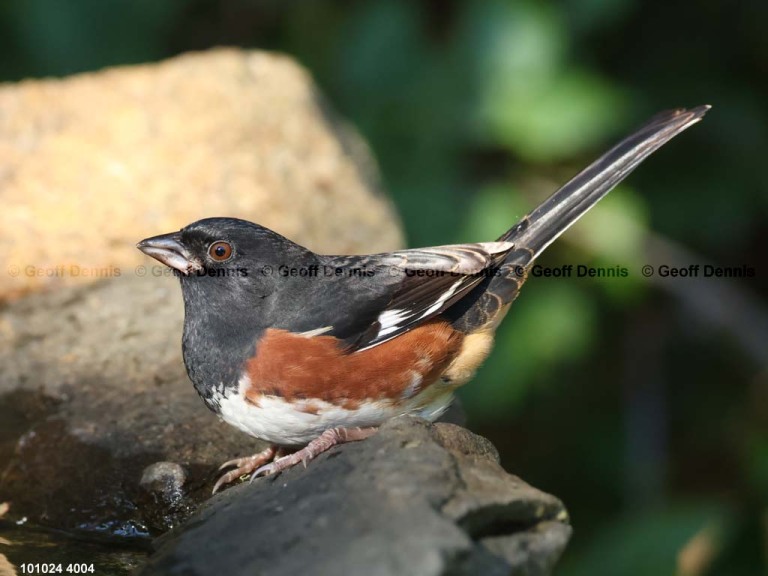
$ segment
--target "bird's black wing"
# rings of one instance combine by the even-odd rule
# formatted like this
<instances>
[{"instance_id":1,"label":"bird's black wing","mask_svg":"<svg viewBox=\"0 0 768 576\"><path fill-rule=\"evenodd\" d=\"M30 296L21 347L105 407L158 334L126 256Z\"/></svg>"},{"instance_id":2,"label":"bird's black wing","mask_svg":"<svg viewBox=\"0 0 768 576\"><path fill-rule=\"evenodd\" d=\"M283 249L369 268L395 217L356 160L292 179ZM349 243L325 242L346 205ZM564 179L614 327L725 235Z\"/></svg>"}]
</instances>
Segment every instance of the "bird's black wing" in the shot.
<instances>
[{"instance_id":1,"label":"bird's black wing","mask_svg":"<svg viewBox=\"0 0 768 576\"><path fill-rule=\"evenodd\" d=\"M465 296L499 266L513 247L511 242L488 242L482 243L450 245L363 256L324 256L322 263L326 275L332 281L323 284L323 310L328 310L327 321L315 312L315 326L305 332L309 334L328 334L343 340L352 352L364 350L385 342L436 316Z\"/></svg>"}]
</instances>

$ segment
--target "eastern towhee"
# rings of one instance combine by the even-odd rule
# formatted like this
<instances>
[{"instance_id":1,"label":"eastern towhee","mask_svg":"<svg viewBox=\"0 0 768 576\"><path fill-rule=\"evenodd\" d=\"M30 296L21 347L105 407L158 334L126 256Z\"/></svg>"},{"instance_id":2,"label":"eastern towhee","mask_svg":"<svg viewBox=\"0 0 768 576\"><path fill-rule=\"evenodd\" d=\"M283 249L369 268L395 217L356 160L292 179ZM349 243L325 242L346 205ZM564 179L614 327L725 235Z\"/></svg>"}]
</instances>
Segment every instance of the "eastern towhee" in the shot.
<instances>
[{"instance_id":1,"label":"eastern towhee","mask_svg":"<svg viewBox=\"0 0 768 576\"><path fill-rule=\"evenodd\" d=\"M496 241L406 250L374 255L332 256L317 254L262 226L234 218L209 218L192 223L178 232L148 238L137 244L140 250L179 272L185 307L183 354L188 374L206 405L228 423L272 445L260 454L227 462L222 467L235 467L218 480L213 491L250 471L253 477L276 472L309 460L337 443L365 439L387 420L402 414L415 414L433 421L447 409L455 389L469 381L491 350L494 333L525 280L532 262L544 249L632 171L646 157L704 116L710 106L701 106L691 110L679 109L659 114L572 179Z\"/></svg>"}]
</instances>

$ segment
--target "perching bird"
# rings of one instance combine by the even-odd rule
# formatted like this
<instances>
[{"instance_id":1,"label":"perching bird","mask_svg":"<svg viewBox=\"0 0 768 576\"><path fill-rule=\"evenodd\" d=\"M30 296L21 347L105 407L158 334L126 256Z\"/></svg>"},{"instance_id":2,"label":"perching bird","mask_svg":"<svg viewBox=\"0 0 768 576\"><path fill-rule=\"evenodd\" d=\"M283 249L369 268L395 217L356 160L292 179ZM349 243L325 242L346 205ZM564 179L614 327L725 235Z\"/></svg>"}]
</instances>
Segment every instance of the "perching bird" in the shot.
<instances>
[{"instance_id":1,"label":"perching bird","mask_svg":"<svg viewBox=\"0 0 768 576\"><path fill-rule=\"evenodd\" d=\"M207 406L227 422L272 445L256 455L227 462L222 467L235 467L216 482L214 490L246 473L270 474L309 460L337 443L365 439L390 418L411 413L433 421L449 407L454 390L469 381L491 350L495 331L518 293L532 263L542 251L653 152L704 116L710 106L702 106L689 110L679 109L659 114L572 179L496 241L425 248L359 256L330 256L317 254L260 225L232 218L208 218L188 225L180 231L142 240L137 248L179 272L185 307L183 354L188 374Z\"/></svg>"}]
</instances>

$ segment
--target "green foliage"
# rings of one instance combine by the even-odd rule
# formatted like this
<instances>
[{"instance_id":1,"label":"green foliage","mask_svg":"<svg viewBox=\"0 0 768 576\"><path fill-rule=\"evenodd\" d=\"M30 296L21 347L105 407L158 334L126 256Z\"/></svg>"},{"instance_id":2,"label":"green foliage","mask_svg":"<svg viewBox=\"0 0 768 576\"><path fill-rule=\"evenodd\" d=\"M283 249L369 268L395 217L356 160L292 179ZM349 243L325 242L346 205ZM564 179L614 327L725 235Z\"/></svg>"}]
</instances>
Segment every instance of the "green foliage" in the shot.
<instances>
[{"instance_id":1,"label":"green foliage","mask_svg":"<svg viewBox=\"0 0 768 576\"><path fill-rule=\"evenodd\" d=\"M478 109L480 132L488 141L499 144L527 160L536 161L561 160L600 142L617 122L622 105L617 88L589 71L568 63L570 38L561 14L550 5L533 2L512 2L494 1L474 4L468 18L471 39L479 70L481 98Z\"/></svg>"},{"instance_id":2,"label":"green foliage","mask_svg":"<svg viewBox=\"0 0 768 576\"><path fill-rule=\"evenodd\" d=\"M136 63L160 58L164 55L166 38L183 6L182 0L165 0L161 3L150 0L79 0L72 2L62 2L47 0L24 0L4 3L0 10L0 29L7 32L0 44L5 46L6 58L0 62L0 69L5 77L63 75L117 64ZM11 53L22 58L7 58Z\"/></svg>"},{"instance_id":3,"label":"green foliage","mask_svg":"<svg viewBox=\"0 0 768 576\"><path fill-rule=\"evenodd\" d=\"M679 573L677 569L680 553L698 535L702 546L701 556L709 553L716 554L723 545L729 528L727 511L714 503L700 504L678 504L665 509L630 513L616 518L607 529L585 547L584 551L565 565L559 574L563 576L590 576L596 573L619 574L630 576L652 576Z\"/></svg>"}]
</instances>

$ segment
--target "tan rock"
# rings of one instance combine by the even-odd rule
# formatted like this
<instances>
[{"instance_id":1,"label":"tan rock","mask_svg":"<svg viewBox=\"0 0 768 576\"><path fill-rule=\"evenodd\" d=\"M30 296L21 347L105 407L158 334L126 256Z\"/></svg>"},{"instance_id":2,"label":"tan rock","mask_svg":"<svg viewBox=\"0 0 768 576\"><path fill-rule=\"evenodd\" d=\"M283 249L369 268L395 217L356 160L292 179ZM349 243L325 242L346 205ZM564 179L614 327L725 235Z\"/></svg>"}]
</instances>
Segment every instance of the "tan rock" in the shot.
<instances>
[{"instance_id":1,"label":"tan rock","mask_svg":"<svg viewBox=\"0 0 768 576\"><path fill-rule=\"evenodd\" d=\"M391 203L376 190L376 173L364 142L325 107L307 73L286 57L268 53L221 49L205 53L189 54L157 64L120 68L58 80L34 80L0 87L0 245L6 260L0 273L0 298L57 285L91 281L95 278L134 275L136 266L149 263L133 246L143 237L173 230L204 216L235 216L259 222L319 252L350 253L381 251L401 246L402 236Z\"/></svg>"}]
</instances>

